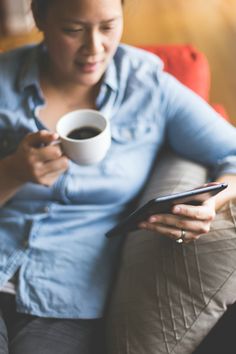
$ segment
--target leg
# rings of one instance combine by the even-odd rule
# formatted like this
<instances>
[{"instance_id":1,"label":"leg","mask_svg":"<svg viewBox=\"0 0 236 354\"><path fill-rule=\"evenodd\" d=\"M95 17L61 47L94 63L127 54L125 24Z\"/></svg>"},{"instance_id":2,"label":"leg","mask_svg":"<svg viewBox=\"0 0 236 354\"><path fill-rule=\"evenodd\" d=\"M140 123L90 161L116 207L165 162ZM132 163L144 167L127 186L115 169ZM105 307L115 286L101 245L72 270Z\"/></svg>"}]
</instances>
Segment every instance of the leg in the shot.
<instances>
[{"instance_id":1,"label":"leg","mask_svg":"<svg viewBox=\"0 0 236 354\"><path fill-rule=\"evenodd\" d=\"M10 354L54 354L105 354L103 347L102 332L103 334L103 325L102 320L75 320L53 319L37 318L39 317L18 314L14 326L9 332L9 343Z\"/></svg>"},{"instance_id":2,"label":"leg","mask_svg":"<svg viewBox=\"0 0 236 354\"><path fill-rule=\"evenodd\" d=\"M103 326L102 320L72 320L39 318L34 316L18 315L15 324L10 332L9 339L9 348L10 354L54 354L94 354L94 347L97 349L96 354L104 354L102 347L103 342L102 338Z\"/></svg>"},{"instance_id":3,"label":"leg","mask_svg":"<svg viewBox=\"0 0 236 354\"><path fill-rule=\"evenodd\" d=\"M0 354L8 354L8 345L10 354L87 354L105 354L104 323L104 319L80 320L50 319L16 313L15 296L4 293L0 293Z\"/></svg>"},{"instance_id":4,"label":"leg","mask_svg":"<svg viewBox=\"0 0 236 354\"><path fill-rule=\"evenodd\" d=\"M8 354L8 344L7 331L6 327L2 314L1 309L0 311L0 354Z\"/></svg>"},{"instance_id":5,"label":"leg","mask_svg":"<svg viewBox=\"0 0 236 354\"><path fill-rule=\"evenodd\" d=\"M0 293L0 354L8 354L8 338L6 322L5 323L4 314L6 309L9 305L9 302L7 301L8 297L6 294L2 293Z\"/></svg>"}]
</instances>

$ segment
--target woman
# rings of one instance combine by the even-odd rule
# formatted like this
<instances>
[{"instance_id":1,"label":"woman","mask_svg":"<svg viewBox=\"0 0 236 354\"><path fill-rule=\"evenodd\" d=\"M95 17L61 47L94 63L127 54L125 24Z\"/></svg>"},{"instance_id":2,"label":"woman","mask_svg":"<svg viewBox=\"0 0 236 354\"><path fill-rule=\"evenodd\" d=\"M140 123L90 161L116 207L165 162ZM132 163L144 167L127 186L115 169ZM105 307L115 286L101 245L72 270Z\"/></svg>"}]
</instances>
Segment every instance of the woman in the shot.
<instances>
[{"instance_id":1,"label":"woman","mask_svg":"<svg viewBox=\"0 0 236 354\"><path fill-rule=\"evenodd\" d=\"M217 180L229 182L228 190L198 207L180 205L174 208L172 215L154 216L139 226L148 230L154 230L175 240L184 236L186 242L196 239L203 232L207 233L217 208L236 195L235 183L236 163L236 133L234 128L225 122L204 102L170 76L163 73L161 61L150 54L124 45L119 45L123 24L122 1L95 0L32 0L32 8L37 26L43 32L44 40L40 45L21 48L0 56L0 126L1 142L0 179L1 285L1 328L0 347L1 353L7 353L9 347L11 353L105 353L103 346L103 319L121 241L120 237L108 241L103 235L132 208L133 202L144 185L156 155L165 139L175 151L211 167ZM102 111L111 121L113 143L106 158L97 166L79 167L65 157L58 144L52 144L59 139L54 129L59 118L67 112L80 108L94 108ZM205 134L195 134L202 130Z\"/></svg>"}]
</instances>

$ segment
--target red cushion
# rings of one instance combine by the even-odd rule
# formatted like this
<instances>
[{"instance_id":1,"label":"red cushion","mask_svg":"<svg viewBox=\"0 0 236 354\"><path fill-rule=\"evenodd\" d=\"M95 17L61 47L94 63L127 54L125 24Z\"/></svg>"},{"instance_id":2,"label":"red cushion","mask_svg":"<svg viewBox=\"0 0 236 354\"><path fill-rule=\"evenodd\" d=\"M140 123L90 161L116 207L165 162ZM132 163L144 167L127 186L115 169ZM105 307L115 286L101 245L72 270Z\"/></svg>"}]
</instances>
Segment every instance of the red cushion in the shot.
<instances>
[{"instance_id":1,"label":"red cushion","mask_svg":"<svg viewBox=\"0 0 236 354\"><path fill-rule=\"evenodd\" d=\"M198 94L207 101L209 101L210 80L211 78L209 66L208 61L205 55L192 46L183 44L173 44L169 45L150 45L140 46L140 47L153 53L159 56L163 60L164 64L164 70L174 75L177 79L190 88ZM224 107L220 104L213 104L212 107L224 118L229 121L231 121Z\"/></svg>"},{"instance_id":2,"label":"red cushion","mask_svg":"<svg viewBox=\"0 0 236 354\"><path fill-rule=\"evenodd\" d=\"M164 69L168 72L174 75L177 79L200 95L203 98L208 101L209 97L210 81L210 71L208 61L204 54L196 49L190 45L177 44L171 45L150 45L142 46L140 47L151 52L159 56L163 60L164 64Z\"/></svg>"},{"instance_id":3,"label":"red cushion","mask_svg":"<svg viewBox=\"0 0 236 354\"><path fill-rule=\"evenodd\" d=\"M218 113L224 118L229 121L230 121L230 119L225 109L222 105L217 103L217 104L215 103L213 104L212 105L212 106L217 112Z\"/></svg>"}]
</instances>

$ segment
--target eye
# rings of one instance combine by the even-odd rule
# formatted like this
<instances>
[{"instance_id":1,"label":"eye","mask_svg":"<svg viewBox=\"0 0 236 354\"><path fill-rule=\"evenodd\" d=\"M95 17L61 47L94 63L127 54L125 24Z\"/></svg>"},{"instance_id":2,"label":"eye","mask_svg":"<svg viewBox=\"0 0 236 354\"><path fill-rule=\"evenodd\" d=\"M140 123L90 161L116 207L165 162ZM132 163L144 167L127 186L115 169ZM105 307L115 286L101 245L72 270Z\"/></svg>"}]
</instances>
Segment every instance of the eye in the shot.
<instances>
[{"instance_id":1,"label":"eye","mask_svg":"<svg viewBox=\"0 0 236 354\"><path fill-rule=\"evenodd\" d=\"M102 25L101 30L107 32L105 31L110 31L114 29L114 26L103 26Z\"/></svg>"},{"instance_id":2,"label":"eye","mask_svg":"<svg viewBox=\"0 0 236 354\"><path fill-rule=\"evenodd\" d=\"M81 28L64 28L62 29L64 33L71 34L82 32L84 30Z\"/></svg>"},{"instance_id":3,"label":"eye","mask_svg":"<svg viewBox=\"0 0 236 354\"><path fill-rule=\"evenodd\" d=\"M113 24L107 24L105 25L105 24L100 27L101 31L107 32L111 31L115 29L115 25Z\"/></svg>"}]
</instances>

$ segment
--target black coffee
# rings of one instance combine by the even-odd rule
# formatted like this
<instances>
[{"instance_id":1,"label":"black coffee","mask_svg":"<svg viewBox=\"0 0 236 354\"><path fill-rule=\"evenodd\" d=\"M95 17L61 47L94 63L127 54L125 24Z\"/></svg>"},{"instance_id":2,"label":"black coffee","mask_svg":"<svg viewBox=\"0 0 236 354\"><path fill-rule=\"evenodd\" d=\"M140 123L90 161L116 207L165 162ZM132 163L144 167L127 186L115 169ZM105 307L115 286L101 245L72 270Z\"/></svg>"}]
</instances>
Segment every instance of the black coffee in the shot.
<instances>
[{"instance_id":1,"label":"black coffee","mask_svg":"<svg viewBox=\"0 0 236 354\"><path fill-rule=\"evenodd\" d=\"M101 133L101 130L99 128L88 126L83 126L83 127L72 130L67 136L67 137L72 139L79 140L88 139L96 136Z\"/></svg>"}]
</instances>

